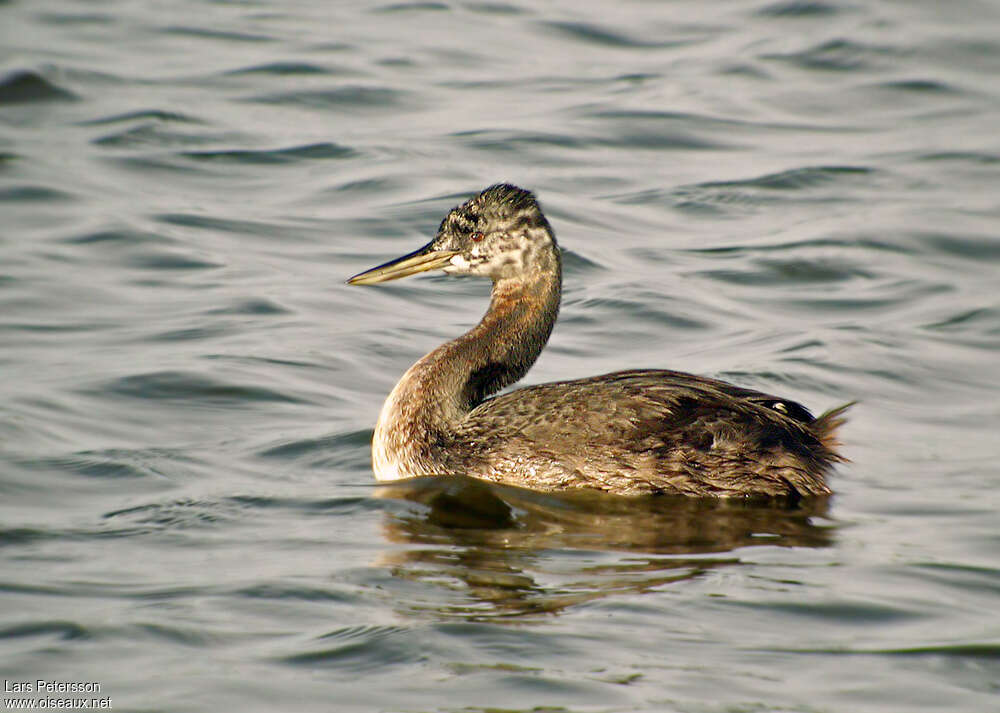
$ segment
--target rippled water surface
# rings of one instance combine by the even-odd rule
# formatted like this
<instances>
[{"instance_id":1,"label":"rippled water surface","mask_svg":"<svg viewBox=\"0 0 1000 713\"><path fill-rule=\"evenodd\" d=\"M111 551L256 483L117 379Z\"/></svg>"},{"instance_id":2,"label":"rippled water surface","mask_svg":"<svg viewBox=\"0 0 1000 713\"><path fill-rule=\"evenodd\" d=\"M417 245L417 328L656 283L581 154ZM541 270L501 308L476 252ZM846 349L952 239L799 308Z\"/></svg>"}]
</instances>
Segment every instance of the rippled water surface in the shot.
<instances>
[{"instance_id":1,"label":"rippled water surface","mask_svg":"<svg viewBox=\"0 0 1000 713\"><path fill-rule=\"evenodd\" d=\"M992 711L1000 700L1000 356L1000 6L992 2L403 2L391 3L9 0L0 4L0 661L6 686L21 681L96 682L117 711L680 711L685 712ZM488 284L429 276L375 289L346 287L345 277L422 245L448 208L500 179L536 190L564 248L564 306L550 345L525 382L584 376L627 367L666 367L711 375L799 400L818 411L855 399L832 499L791 509L732 503L545 496L456 478L374 487L368 445L382 398L416 357L475 322L485 308Z\"/></svg>"}]
</instances>

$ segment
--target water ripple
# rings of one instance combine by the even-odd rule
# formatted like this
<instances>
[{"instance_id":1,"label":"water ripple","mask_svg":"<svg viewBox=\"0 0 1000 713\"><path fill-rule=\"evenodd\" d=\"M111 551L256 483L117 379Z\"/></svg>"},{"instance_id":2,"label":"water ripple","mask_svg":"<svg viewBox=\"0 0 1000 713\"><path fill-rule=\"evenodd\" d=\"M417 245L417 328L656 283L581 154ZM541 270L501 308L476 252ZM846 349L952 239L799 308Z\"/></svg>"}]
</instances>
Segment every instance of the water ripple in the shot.
<instances>
[{"instance_id":1,"label":"water ripple","mask_svg":"<svg viewBox=\"0 0 1000 713\"><path fill-rule=\"evenodd\" d=\"M780 0L762 7L756 13L763 17L792 18L800 18L805 19L830 17L855 10L848 4L835 4L818 0Z\"/></svg>"},{"instance_id":2,"label":"water ripple","mask_svg":"<svg viewBox=\"0 0 1000 713\"><path fill-rule=\"evenodd\" d=\"M0 628L0 639L32 638L39 637L53 638L61 640L83 640L92 638L91 633L87 628L75 622L62 620L44 620L28 622Z\"/></svg>"},{"instance_id":3,"label":"water ripple","mask_svg":"<svg viewBox=\"0 0 1000 713\"><path fill-rule=\"evenodd\" d=\"M736 211L743 212L775 204L820 202L833 203L857 200L848 188L865 189L881 176L870 167L850 166L807 166L747 179L704 182L666 190L655 189L617 195L612 198L618 202L638 205L662 203L669 203L679 210L699 213L724 214Z\"/></svg>"},{"instance_id":4,"label":"water ripple","mask_svg":"<svg viewBox=\"0 0 1000 713\"><path fill-rule=\"evenodd\" d=\"M258 74L284 77L289 76L330 75L335 73L329 67L305 62L297 62L286 61L282 62L270 62L227 71L226 74L233 76L254 75Z\"/></svg>"},{"instance_id":5,"label":"water ripple","mask_svg":"<svg viewBox=\"0 0 1000 713\"><path fill-rule=\"evenodd\" d=\"M147 146L161 147L182 146L197 146L240 138L227 133L209 133L200 128L185 132L167 129L158 121L136 125L95 138L91 141L95 146L122 149L129 149Z\"/></svg>"},{"instance_id":6,"label":"water ripple","mask_svg":"<svg viewBox=\"0 0 1000 713\"><path fill-rule=\"evenodd\" d=\"M355 150L329 142L320 143L281 149L265 150L240 150L198 151L183 152L181 155L195 160L239 163L253 165L291 163L303 160L336 159L352 158L358 154Z\"/></svg>"},{"instance_id":7,"label":"water ripple","mask_svg":"<svg viewBox=\"0 0 1000 713\"><path fill-rule=\"evenodd\" d=\"M318 638L311 650L286 656L283 660L288 664L314 667L319 666L357 673L378 670L387 665L394 665L409 662L418 663L427 657L410 639L415 635L413 631L399 626L383 625L358 625L335 630Z\"/></svg>"},{"instance_id":8,"label":"water ripple","mask_svg":"<svg viewBox=\"0 0 1000 713\"><path fill-rule=\"evenodd\" d=\"M269 458L290 459L294 460L308 456L319 456L324 460L317 467L324 467L331 456L346 449L357 450L366 450L371 440L371 428L344 434L337 434L319 438L305 439L300 439L271 446L258 452L259 457ZM364 455L366 461L368 455L366 451Z\"/></svg>"},{"instance_id":9,"label":"water ripple","mask_svg":"<svg viewBox=\"0 0 1000 713\"><path fill-rule=\"evenodd\" d=\"M403 107L412 107L416 100L406 91L377 86L348 86L338 88L292 91L258 95L244 99L244 101L265 104L276 104L284 106L300 105L305 107L339 109L349 112L396 111Z\"/></svg>"},{"instance_id":10,"label":"water ripple","mask_svg":"<svg viewBox=\"0 0 1000 713\"><path fill-rule=\"evenodd\" d=\"M431 12L450 11L451 7L447 4L434 2L403 2L399 3L393 3L386 5L381 5L373 10L374 13L385 14L395 14L407 12Z\"/></svg>"},{"instance_id":11,"label":"water ripple","mask_svg":"<svg viewBox=\"0 0 1000 713\"><path fill-rule=\"evenodd\" d=\"M260 402L307 403L302 398L263 387L246 384L234 384L209 375L178 371L160 371L121 377L100 385L91 390L92 393L109 393L142 400L179 401L195 404L217 406L235 405Z\"/></svg>"},{"instance_id":12,"label":"water ripple","mask_svg":"<svg viewBox=\"0 0 1000 713\"><path fill-rule=\"evenodd\" d=\"M54 456L29 462L25 460L24 465L71 472L77 475L95 478L160 478L169 477L165 467L169 465L173 470L178 463L190 465L193 461L180 451L153 448L136 450L120 449L110 449L80 452L65 456Z\"/></svg>"},{"instance_id":13,"label":"water ripple","mask_svg":"<svg viewBox=\"0 0 1000 713\"><path fill-rule=\"evenodd\" d=\"M631 34L591 23L564 21L547 21L540 24L545 27L557 33L587 45L623 49L666 49L680 47L693 42L691 38L667 40L642 40Z\"/></svg>"},{"instance_id":14,"label":"water ripple","mask_svg":"<svg viewBox=\"0 0 1000 713\"><path fill-rule=\"evenodd\" d=\"M825 41L798 51L786 53L765 53L760 56L764 59L780 61L805 70L820 70L832 72L855 72L874 71L877 61L898 56L899 50L888 45L878 46L870 45L844 38L839 38Z\"/></svg>"},{"instance_id":15,"label":"water ripple","mask_svg":"<svg viewBox=\"0 0 1000 713\"><path fill-rule=\"evenodd\" d=\"M56 84L37 72L29 70L19 70L10 73L0 78L0 106L4 105L53 101L73 101L79 98L76 94Z\"/></svg>"},{"instance_id":16,"label":"water ripple","mask_svg":"<svg viewBox=\"0 0 1000 713\"><path fill-rule=\"evenodd\" d=\"M144 109L109 115L79 122L83 126L98 126L121 123L151 120L159 122L171 122L197 124L205 124L202 120L191 115L175 111L156 109Z\"/></svg>"},{"instance_id":17,"label":"water ripple","mask_svg":"<svg viewBox=\"0 0 1000 713\"><path fill-rule=\"evenodd\" d=\"M181 37L226 42L257 43L274 42L275 38L267 35L194 26L182 26L178 25L161 28L159 32L168 35L175 35Z\"/></svg>"},{"instance_id":18,"label":"water ripple","mask_svg":"<svg viewBox=\"0 0 1000 713\"><path fill-rule=\"evenodd\" d=\"M76 200L76 196L68 192L46 186L27 185L0 187L0 202L19 203L44 202L66 202Z\"/></svg>"}]
</instances>

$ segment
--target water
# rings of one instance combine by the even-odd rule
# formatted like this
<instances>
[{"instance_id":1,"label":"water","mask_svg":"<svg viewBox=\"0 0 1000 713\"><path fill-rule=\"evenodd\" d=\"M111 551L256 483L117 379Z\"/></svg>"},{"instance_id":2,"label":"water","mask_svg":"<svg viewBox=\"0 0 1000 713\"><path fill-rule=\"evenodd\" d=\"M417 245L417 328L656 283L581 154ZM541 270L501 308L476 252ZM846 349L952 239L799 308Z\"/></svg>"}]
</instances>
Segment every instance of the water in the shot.
<instances>
[{"instance_id":1,"label":"water","mask_svg":"<svg viewBox=\"0 0 1000 713\"><path fill-rule=\"evenodd\" d=\"M1000 8L994 3L881 2L567 3L84 2L11 0L0 5L0 662L4 681L97 682L115 710L142 711L789 711L995 711L1000 683L1000 475L995 464L1000 413L1000 198ZM627 367L670 367L716 376L799 400L818 411L858 398L843 435L850 462L832 480L837 496L799 510L666 500L641 503L589 496L561 498L434 479L382 491L373 485L367 447L382 398L416 357L471 325L486 307L486 284L431 276L376 288L347 288L344 278L423 244L447 209L499 179L535 189L565 249L566 295L555 335L527 382L579 377Z\"/></svg>"}]
</instances>

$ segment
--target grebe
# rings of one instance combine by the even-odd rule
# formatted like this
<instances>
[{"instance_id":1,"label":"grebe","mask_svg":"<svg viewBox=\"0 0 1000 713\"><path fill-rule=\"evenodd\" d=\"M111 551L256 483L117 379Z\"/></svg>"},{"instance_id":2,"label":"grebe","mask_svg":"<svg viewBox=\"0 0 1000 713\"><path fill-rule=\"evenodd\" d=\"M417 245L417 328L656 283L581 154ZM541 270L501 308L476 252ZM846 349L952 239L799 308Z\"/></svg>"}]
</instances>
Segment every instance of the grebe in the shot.
<instances>
[{"instance_id":1,"label":"grebe","mask_svg":"<svg viewBox=\"0 0 1000 713\"><path fill-rule=\"evenodd\" d=\"M531 192L508 184L495 184L449 212L441 223L435 238L421 249L349 278L349 285L371 285L439 268L447 274L484 276L493 280L490 306L482 320L467 333L432 350L405 373L386 400L373 433L372 460L375 477L382 482L423 475L464 474L496 482L549 491L585 487L621 494L679 494L695 496L799 496L831 494L824 477L834 462L845 460L836 451L835 433L846 405L815 418L800 404L710 378L666 370L629 370L584 379L535 385L490 397L526 374L548 340L559 309L561 288L561 259L553 231Z\"/></svg>"}]
</instances>

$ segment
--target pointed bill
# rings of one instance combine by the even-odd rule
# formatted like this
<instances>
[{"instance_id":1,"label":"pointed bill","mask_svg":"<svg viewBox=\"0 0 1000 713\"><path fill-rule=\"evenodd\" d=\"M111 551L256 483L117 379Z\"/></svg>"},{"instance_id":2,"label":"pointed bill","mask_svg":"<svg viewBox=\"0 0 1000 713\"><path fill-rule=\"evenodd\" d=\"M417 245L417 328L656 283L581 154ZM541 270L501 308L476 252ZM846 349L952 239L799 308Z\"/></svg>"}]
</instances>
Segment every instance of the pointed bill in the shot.
<instances>
[{"instance_id":1,"label":"pointed bill","mask_svg":"<svg viewBox=\"0 0 1000 713\"><path fill-rule=\"evenodd\" d=\"M423 272L438 269L447 266L458 251L444 250L436 250L432 248L432 243L413 252L358 274L347 280L349 285L371 285L398 279Z\"/></svg>"}]
</instances>

